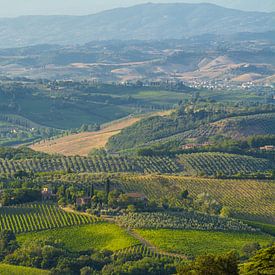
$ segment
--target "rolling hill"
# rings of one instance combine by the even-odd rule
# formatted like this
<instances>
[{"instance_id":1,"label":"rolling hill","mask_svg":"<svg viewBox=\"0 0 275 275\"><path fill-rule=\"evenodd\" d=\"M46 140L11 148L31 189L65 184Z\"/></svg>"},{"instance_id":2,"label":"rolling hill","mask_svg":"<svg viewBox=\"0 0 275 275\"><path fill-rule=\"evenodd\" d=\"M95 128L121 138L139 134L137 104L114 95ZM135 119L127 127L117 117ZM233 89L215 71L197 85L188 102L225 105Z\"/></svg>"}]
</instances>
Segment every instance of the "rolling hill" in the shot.
<instances>
[{"instance_id":1,"label":"rolling hill","mask_svg":"<svg viewBox=\"0 0 275 275\"><path fill-rule=\"evenodd\" d=\"M203 124L190 130L179 130L185 126L182 121L176 121L169 117L164 118L154 117L140 121L129 127L124 129L118 134L110 138L106 146L111 151L118 151L146 145L173 143L179 146L191 140L195 142L199 139L208 139L215 136L222 136L228 138L240 139L254 135L262 135L275 134L274 124L275 122L275 113L258 113L260 114L255 114L240 116L236 116L218 120L213 122ZM129 140L129 135L132 138Z\"/></svg>"},{"instance_id":2,"label":"rolling hill","mask_svg":"<svg viewBox=\"0 0 275 275\"><path fill-rule=\"evenodd\" d=\"M103 126L101 130L93 132L87 132L65 136L64 137L48 140L41 141L30 146L30 148L36 151L43 152L51 154L59 154L67 156L72 156L77 155L82 156L86 156L90 153L92 149L97 149L104 148L111 137L121 132L121 130L130 126L146 116L146 115L132 116L128 117L115 121ZM157 112L147 116L156 115L160 115L162 116L169 115L171 111L166 111L162 112Z\"/></svg>"},{"instance_id":3,"label":"rolling hill","mask_svg":"<svg viewBox=\"0 0 275 275\"><path fill-rule=\"evenodd\" d=\"M132 7L115 9L88 16L27 16L10 19L4 18L0 19L1 30L0 35L0 47L22 46L47 43L50 44L80 44L95 40L129 40L133 39L144 40L174 39L210 33L215 34L231 34L241 32L263 32L274 30L275 20L273 13L247 12L224 8L210 4L153 4L149 3Z\"/></svg>"}]
</instances>

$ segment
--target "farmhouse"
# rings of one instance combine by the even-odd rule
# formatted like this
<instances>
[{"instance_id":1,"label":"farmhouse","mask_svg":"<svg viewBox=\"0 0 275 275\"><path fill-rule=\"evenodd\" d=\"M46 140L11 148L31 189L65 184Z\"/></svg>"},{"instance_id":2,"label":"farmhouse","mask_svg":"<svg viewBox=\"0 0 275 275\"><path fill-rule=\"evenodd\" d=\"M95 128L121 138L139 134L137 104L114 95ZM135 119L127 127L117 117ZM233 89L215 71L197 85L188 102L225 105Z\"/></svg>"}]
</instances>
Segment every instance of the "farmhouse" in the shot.
<instances>
[{"instance_id":1,"label":"farmhouse","mask_svg":"<svg viewBox=\"0 0 275 275\"><path fill-rule=\"evenodd\" d=\"M141 202L143 203L147 203L148 199L147 198L144 194L138 193L128 193L124 194L127 196L129 202L132 203L137 203Z\"/></svg>"},{"instance_id":2,"label":"farmhouse","mask_svg":"<svg viewBox=\"0 0 275 275\"><path fill-rule=\"evenodd\" d=\"M43 187L42 192L41 190L42 200L51 200L54 196L55 198L55 194L53 194L53 190L49 187Z\"/></svg>"},{"instance_id":3,"label":"farmhouse","mask_svg":"<svg viewBox=\"0 0 275 275\"><path fill-rule=\"evenodd\" d=\"M275 151L275 146L271 145L267 145L259 148L261 149L259 150L268 151Z\"/></svg>"},{"instance_id":4,"label":"farmhouse","mask_svg":"<svg viewBox=\"0 0 275 275\"><path fill-rule=\"evenodd\" d=\"M193 144L195 143L187 144L183 145L182 148L184 150L188 150L198 148L204 147L212 145L211 143L207 142L206 143L200 144Z\"/></svg>"},{"instance_id":5,"label":"farmhouse","mask_svg":"<svg viewBox=\"0 0 275 275\"><path fill-rule=\"evenodd\" d=\"M81 198L77 198L76 201L76 205L79 206L85 206L91 203L91 198L89 197L79 197Z\"/></svg>"}]
</instances>

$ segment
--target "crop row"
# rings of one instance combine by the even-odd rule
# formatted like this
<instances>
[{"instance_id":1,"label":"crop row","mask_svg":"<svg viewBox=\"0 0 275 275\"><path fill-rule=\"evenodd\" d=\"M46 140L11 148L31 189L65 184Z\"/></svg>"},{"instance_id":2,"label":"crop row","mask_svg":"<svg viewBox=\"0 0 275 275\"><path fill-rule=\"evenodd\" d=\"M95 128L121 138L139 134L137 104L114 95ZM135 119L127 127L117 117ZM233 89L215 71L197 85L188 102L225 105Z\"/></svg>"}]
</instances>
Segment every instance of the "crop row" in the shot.
<instances>
[{"instance_id":1,"label":"crop row","mask_svg":"<svg viewBox=\"0 0 275 275\"><path fill-rule=\"evenodd\" d=\"M62 157L38 159L16 160L8 160L0 159L0 173L5 173L9 174L21 171L39 172L60 171L68 171L80 173L87 172L110 172L114 173L119 172L163 173L173 173L178 171L179 168L174 160L164 157L141 157L137 158L109 156L105 157L101 156L95 156L90 158L82 157Z\"/></svg>"},{"instance_id":2,"label":"crop row","mask_svg":"<svg viewBox=\"0 0 275 275\"><path fill-rule=\"evenodd\" d=\"M227 175L233 175L242 172L246 173L258 171L264 171L272 169L272 164L267 160L246 156L242 156L230 154L214 153L195 153L189 154L180 155L179 158L180 163L184 166L185 173L193 175L198 175L202 174L209 175L214 175L219 173Z\"/></svg>"},{"instance_id":3,"label":"crop row","mask_svg":"<svg viewBox=\"0 0 275 275\"><path fill-rule=\"evenodd\" d=\"M132 213L125 215L117 217L116 219L119 224L124 227L133 228L160 229L164 228L167 229L175 229L198 230L204 230L209 231L213 230L222 231L235 231L254 232L258 231L252 227L247 225L240 221L231 219L221 218L217 216L208 215L191 211L184 211L179 213L173 212L166 213L162 212L144 213Z\"/></svg>"},{"instance_id":4,"label":"crop row","mask_svg":"<svg viewBox=\"0 0 275 275\"><path fill-rule=\"evenodd\" d=\"M150 174L146 175L122 173L124 174L114 174L110 175L111 185L111 189L120 189L126 192L136 192L144 194L151 200L161 203L165 200L172 206L182 206L183 202L179 198L182 191L187 190L192 198L196 198L200 194L207 193L221 205L229 207L232 213L233 217L254 220L271 223L275 223L275 216L274 218L275 208L274 200L275 192L275 181L261 180L245 180L241 179L237 180L202 178L196 178L183 176L167 175L156 175ZM60 184L73 185L77 185L81 188L88 186L93 183L95 188L104 190L106 179L106 175L102 174L89 173L77 174L73 173L61 174L46 173L36 175L32 181L35 186L40 187L46 184L51 184L59 186Z\"/></svg>"},{"instance_id":5,"label":"crop row","mask_svg":"<svg viewBox=\"0 0 275 275\"><path fill-rule=\"evenodd\" d=\"M69 213L62 210L55 205L43 204L33 204L29 205L19 205L15 207L2 207L0 210L0 230L11 230L15 233L19 233L36 231L48 229L58 228L92 223L97 221L98 218L75 213Z\"/></svg>"}]
</instances>

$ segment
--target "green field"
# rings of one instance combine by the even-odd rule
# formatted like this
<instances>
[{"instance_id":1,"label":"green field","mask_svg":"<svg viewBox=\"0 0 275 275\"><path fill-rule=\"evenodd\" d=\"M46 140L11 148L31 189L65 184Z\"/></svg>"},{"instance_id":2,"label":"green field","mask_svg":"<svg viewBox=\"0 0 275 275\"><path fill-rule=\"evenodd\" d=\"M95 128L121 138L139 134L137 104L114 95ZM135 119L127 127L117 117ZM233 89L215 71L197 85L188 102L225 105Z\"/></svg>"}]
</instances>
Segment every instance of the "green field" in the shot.
<instances>
[{"instance_id":1,"label":"green field","mask_svg":"<svg viewBox=\"0 0 275 275\"><path fill-rule=\"evenodd\" d=\"M61 209L55 205L51 204L34 203L32 204L25 204L8 207L2 207L0 210L0 220L1 218L0 227L1 230L10 230L15 233L19 233L39 231L47 229L59 228L93 223L99 220L96 216L90 216L84 215L80 213L72 213L66 212Z\"/></svg>"},{"instance_id":2,"label":"green field","mask_svg":"<svg viewBox=\"0 0 275 275\"><path fill-rule=\"evenodd\" d=\"M243 246L248 243L257 242L262 245L266 245L271 242L273 238L271 236L262 234L233 233L214 232L196 231L172 230L166 229L154 229L152 230L138 229L137 232L144 238L160 249L164 251L170 252L179 253L189 256L193 256L202 255L206 253L210 253L217 254L225 252L232 250L240 251Z\"/></svg>"},{"instance_id":3,"label":"green field","mask_svg":"<svg viewBox=\"0 0 275 275\"><path fill-rule=\"evenodd\" d=\"M83 251L91 249L104 250L104 249L114 251L122 249L129 247L138 243L135 239L131 237L122 229L115 224L103 223L99 223L97 224L81 226L68 227L70 228L55 229L32 233L21 234L17 236L19 243L23 243L26 241L36 239L46 239L51 238L59 241L63 243L69 250L74 251Z\"/></svg>"},{"instance_id":4,"label":"green field","mask_svg":"<svg viewBox=\"0 0 275 275\"><path fill-rule=\"evenodd\" d=\"M5 264L0 264L0 274L3 275L8 275L6 274L13 275L43 275L50 274L49 271L32 268L26 267L16 266Z\"/></svg>"}]
</instances>

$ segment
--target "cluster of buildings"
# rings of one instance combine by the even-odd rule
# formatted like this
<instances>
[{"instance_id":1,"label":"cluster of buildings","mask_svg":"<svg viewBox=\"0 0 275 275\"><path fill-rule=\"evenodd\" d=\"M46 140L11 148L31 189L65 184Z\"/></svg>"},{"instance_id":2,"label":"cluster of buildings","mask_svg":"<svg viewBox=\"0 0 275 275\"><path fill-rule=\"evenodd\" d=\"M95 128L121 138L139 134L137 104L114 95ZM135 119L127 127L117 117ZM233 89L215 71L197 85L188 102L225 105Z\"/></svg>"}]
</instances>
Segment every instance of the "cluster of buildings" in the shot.
<instances>
[{"instance_id":1,"label":"cluster of buildings","mask_svg":"<svg viewBox=\"0 0 275 275\"><path fill-rule=\"evenodd\" d=\"M204 142L206 143L200 144L192 143L183 145L181 148L181 149L185 150L189 150L199 148L205 147L213 145L213 144L209 142Z\"/></svg>"},{"instance_id":2,"label":"cluster of buildings","mask_svg":"<svg viewBox=\"0 0 275 275\"><path fill-rule=\"evenodd\" d=\"M126 193L125 196L126 196L128 201L130 204L134 204L141 203L146 204L148 201L147 197L143 194L139 193L135 193L134 192L130 193ZM43 201L54 200L56 199L56 195L50 187L43 187L41 191L42 199ZM90 205L92 201L92 198L88 196L82 196L84 197L80 197L76 198L76 206L82 207L85 206Z\"/></svg>"}]
</instances>

